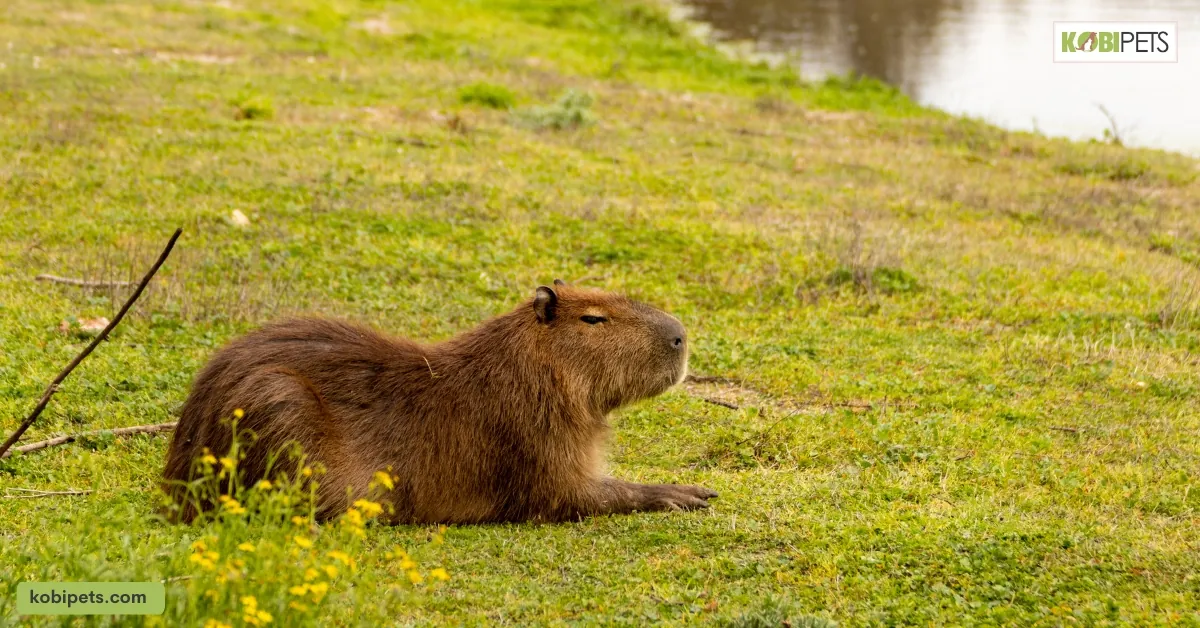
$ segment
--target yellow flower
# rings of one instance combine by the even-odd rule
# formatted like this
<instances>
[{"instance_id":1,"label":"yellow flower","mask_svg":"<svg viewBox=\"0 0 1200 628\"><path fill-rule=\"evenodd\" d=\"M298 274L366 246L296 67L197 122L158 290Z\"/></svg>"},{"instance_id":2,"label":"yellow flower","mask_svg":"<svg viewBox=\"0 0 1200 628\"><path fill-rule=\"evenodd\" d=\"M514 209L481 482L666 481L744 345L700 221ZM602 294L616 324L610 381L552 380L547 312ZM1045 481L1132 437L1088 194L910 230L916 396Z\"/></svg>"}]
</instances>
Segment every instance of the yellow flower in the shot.
<instances>
[{"instance_id":1,"label":"yellow flower","mask_svg":"<svg viewBox=\"0 0 1200 628\"><path fill-rule=\"evenodd\" d=\"M411 570L417 566L415 562L410 559L406 557L401 560L400 564L400 568L404 570Z\"/></svg>"},{"instance_id":2,"label":"yellow flower","mask_svg":"<svg viewBox=\"0 0 1200 628\"><path fill-rule=\"evenodd\" d=\"M237 515L246 513L246 511L236 499L231 498L226 495L221 495L219 501L221 501L225 510L230 514Z\"/></svg>"},{"instance_id":3,"label":"yellow flower","mask_svg":"<svg viewBox=\"0 0 1200 628\"><path fill-rule=\"evenodd\" d=\"M208 618L203 625L204 628L232 628L230 624L224 623L212 618Z\"/></svg>"},{"instance_id":4,"label":"yellow flower","mask_svg":"<svg viewBox=\"0 0 1200 628\"><path fill-rule=\"evenodd\" d=\"M443 568L439 567L431 570L429 574L432 578L443 581L448 581L450 577L447 571Z\"/></svg>"},{"instance_id":5,"label":"yellow flower","mask_svg":"<svg viewBox=\"0 0 1200 628\"><path fill-rule=\"evenodd\" d=\"M236 466L236 462L232 458L226 457L222 457L218 460L222 466L224 470L233 470Z\"/></svg>"},{"instance_id":6,"label":"yellow flower","mask_svg":"<svg viewBox=\"0 0 1200 628\"><path fill-rule=\"evenodd\" d=\"M363 515L367 518L372 518L382 513L382 506L378 503L363 499L360 499L355 501L353 505L362 512Z\"/></svg>"},{"instance_id":7,"label":"yellow flower","mask_svg":"<svg viewBox=\"0 0 1200 628\"><path fill-rule=\"evenodd\" d=\"M311 568L307 568L304 574L304 579L307 581L313 580L319 576L319 572L315 569Z\"/></svg>"},{"instance_id":8,"label":"yellow flower","mask_svg":"<svg viewBox=\"0 0 1200 628\"><path fill-rule=\"evenodd\" d=\"M201 462L208 465L212 465L216 463L217 459L212 455L206 453L199 458Z\"/></svg>"},{"instance_id":9,"label":"yellow flower","mask_svg":"<svg viewBox=\"0 0 1200 628\"><path fill-rule=\"evenodd\" d=\"M376 486L381 486L389 490L394 489L394 483L391 475L383 471L375 471L372 482L368 484L370 489Z\"/></svg>"},{"instance_id":10,"label":"yellow flower","mask_svg":"<svg viewBox=\"0 0 1200 628\"><path fill-rule=\"evenodd\" d=\"M251 552L252 553L256 551L255 547L252 543L248 542L241 542L237 547L237 549L247 552Z\"/></svg>"},{"instance_id":11,"label":"yellow flower","mask_svg":"<svg viewBox=\"0 0 1200 628\"><path fill-rule=\"evenodd\" d=\"M333 579L337 577L338 573L338 569L332 565L326 565L322 568L327 575L329 579Z\"/></svg>"},{"instance_id":12,"label":"yellow flower","mask_svg":"<svg viewBox=\"0 0 1200 628\"><path fill-rule=\"evenodd\" d=\"M313 601L318 604L328 591L328 584L323 582L310 585L310 590L312 594Z\"/></svg>"},{"instance_id":13,"label":"yellow flower","mask_svg":"<svg viewBox=\"0 0 1200 628\"><path fill-rule=\"evenodd\" d=\"M260 490L269 490L272 488L272 484L268 479L263 479L256 483L256 488Z\"/></svg>"},{"instance_id":14,"label":"yellow flower","mask_svg":"<svg viewBox=\"0 0 1200 628\"><path fill-rule=\"evenodd\" d=\"M244 417L245 414L243 409L240 408L233 410L233 414L236 419L240 419Z\"/></svg>"},{"instance_id":15,"label":"yellow flower","mask_svg":"<svg viewBox=\"0 0 1200 628\"><path fill-rule=\"evenodd\" d=\"M423 582L423 578L419 572L415 570L411 570L406 573L411 583L415 585Z\"/></svg>"},{"instance_id":16,"label":"yellow flower","mask_svg":"<svg viewBox=\"0 0 1200 628\"><path fill-rule=\"evenodd\" d=\"M293 516L291 519L292 523L297 526L302 526L307 525L308 521L305 517L299 516Z\"/></svg>"},{"instance_id":17,"label":"yellow flower","mask_svg":"<svg viewBox=\"0 0 1200 628\"><path fill-rule=\"evenodd\" d=\"M349 555L339 550L332 550L327 553L327 556L334 559L339 561L348 566L352 564L353 561Z\"/></svg>"},{"instance_id":18,"label":"yellow flower","mask_svg":"<svg viewBox=\"0 0 1200 628\"><path fill-rule=\"evenodd\" d=\"M257 599L253 596L244 596L240 598L240 602L243 606L247 607L247 612L249 612L249 609L253 609L257 607Z\"/></svg>"},{"instance_id":19,"label":"yellow flower","mask_svg":"<svg viewBox=\"0 0 1200 628\"><path fill-rule=\"evenodd\" d=\"M301 475L304 477L309 477L311 476L313 472L311 468L307 466L304 466L301 471Z\"/></svg>"},{"instance_id":20,"label":"yellow flower","mask_svg":"<svg viewBox=\"0 0 1200 628\"><path fill-rule=\"evenodd\" d=\"M204 592L204 597L207 597L211 599L215 602L219 599L219 594L217 590L213 589L209 589Z\"/></svg>"},{"instance_id":21,"label":"yellow flower","mask_svg":"<svg viewBox=\"0 0 1200 628\"><path fill-rule=\"evenodd\" d=\"M216 561L219 559L219 553L212 551L195 552L189 556L189 561L195 563L204 569L209 570L214 570Z\"/></svg>"},{"instance_id":22,"label":"yellow flower","mask_svg":"<svg viewBox=\"0 0 1200 628\"><path fill-rule=\"evenodd\" d=\"M345 514L344 519L349 525L356 527L363 527L364 521L361 512L355 508L349 508Z\"/></svg>"},{"instance_id":23,"label":"yellow flower","mask_svg":"<svg viewBox=\"0 0 1200 628\"><path fill-rule=\"evenodd\" d=\"M306 595L309 589L309 585L305 584L293 586L288 589L289 593L295 596L301 596Z\"/></svg>"},{"instance_id":24,"label":"yellow flower","mask_svg":"<svg viewBox=\"0 0 1200 628\"><path fill-rule=\"evenodd\" d=\"M308 606L297 601L294 600L289 602L288 606L293 609L298 610L302 612L306 612L309 608Z\"/></svg>"},{"instance_id":25,"label":"yellow flower","mask_svg":"<svg viewBox=\"0 0 1200 628\"><path fill-rule=\"evenodd\" d=\"M302 548L311 548L313 544L311 540L305 537L298 535L293 537L295 544Z\"/></svg>"},{"instance_id":26,"label":"yellow flower","mask_svg":"<svg viewBox=\"0 0 1200 628\"><path fill-rule=\"evenodd\" d=\"M203 539L198 539L191 544L191 549L194 551L198 551L202 552L208 549Z\"/></svg>"}]
</instances>

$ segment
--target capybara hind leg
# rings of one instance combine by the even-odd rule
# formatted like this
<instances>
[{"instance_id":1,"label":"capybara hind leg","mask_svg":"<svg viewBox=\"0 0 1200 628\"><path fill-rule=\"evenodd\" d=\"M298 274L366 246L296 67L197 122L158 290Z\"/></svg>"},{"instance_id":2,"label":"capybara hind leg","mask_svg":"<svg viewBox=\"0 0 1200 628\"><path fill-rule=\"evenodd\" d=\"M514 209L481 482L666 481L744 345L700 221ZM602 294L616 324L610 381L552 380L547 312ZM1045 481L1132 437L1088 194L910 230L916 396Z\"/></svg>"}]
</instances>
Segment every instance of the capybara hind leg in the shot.
<instances>
[{"instance_id":1,"label":"capybara hind leg","mask_svg":"<svg viewBox=\"0 0 1200 628\"><path fill-rule=\"evenodd\" d=\"M207 448L216 457L229 456L233 440L232 427L236 424L239 453L237 467L238 479L242 486L250 486L269 475L273 476L281 472L290 474L300 470L295 455L297 445L305 460L319 459L328 463L340 459L340 444L333 418L319 392L308 379L291 369L271 368L248 374L209 410L216 416L207 417L191 449L197 457ZM337 477L338 469L329 469L329 477ZM202 508L211 508L212 503L200 503ZM221 484L222 492L229 490L228 484ZM192 509L184 505L190 516Z\"/></svg>"}]
</instances>

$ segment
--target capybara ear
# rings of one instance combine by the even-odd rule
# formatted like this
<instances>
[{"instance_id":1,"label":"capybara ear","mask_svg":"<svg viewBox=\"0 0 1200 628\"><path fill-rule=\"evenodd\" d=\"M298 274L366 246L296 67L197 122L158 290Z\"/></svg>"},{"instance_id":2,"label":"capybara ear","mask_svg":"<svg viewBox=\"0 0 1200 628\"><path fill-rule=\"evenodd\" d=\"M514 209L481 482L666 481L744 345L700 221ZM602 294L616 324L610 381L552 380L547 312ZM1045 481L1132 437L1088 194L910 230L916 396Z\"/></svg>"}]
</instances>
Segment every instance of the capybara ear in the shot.
<instances>
[{"instance_id":1,"label":"capybara ear","mask_svg":"<svg viewBox=\"0 0 1200 628\"><path fill-rule=\"evenodd\" d=\"M551 321L555 318L557 305L557 295L551 288L544 286L539 286L536 291L533 303L534 310L540 322L547 323Z\"/></svg>"},{"instance_id":2,"label":"capybara ear","mask_svg":"<svg viewBox=\"0 0 1200 628\"><path fill-rule=\"evenodd\" d=\"M561 286L566 286L567 284L566 282L560 279L556 279L552 282L556 287Z\"/></svg>"}]
</instances>

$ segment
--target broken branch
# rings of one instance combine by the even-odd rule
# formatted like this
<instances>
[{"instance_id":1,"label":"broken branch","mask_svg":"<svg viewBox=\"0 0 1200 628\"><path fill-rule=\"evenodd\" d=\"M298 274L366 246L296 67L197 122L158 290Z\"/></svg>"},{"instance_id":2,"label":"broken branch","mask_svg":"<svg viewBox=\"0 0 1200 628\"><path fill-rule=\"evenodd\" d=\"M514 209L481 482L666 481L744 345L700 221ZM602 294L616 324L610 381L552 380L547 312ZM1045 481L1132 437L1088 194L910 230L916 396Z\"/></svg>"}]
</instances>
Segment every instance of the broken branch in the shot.
<instances>
[{"instance_id":1,"label":"broken branch","mask_svg":"<svg viewBox=\"0 0 1200 628\"><path fill-rule=\"evenodd\" d=\"M176 427L177 422L166 423L91 431L72 435L66 435L27 444L15 448L11 451L0 454L0 459L8 457L14 453L26 453L73 442L83 438L111 434L115 436L144 433L148 434L172 430Z\"/></svg>"},{"instance_id":2,"label":"broken branch","mask_svg":"<svg viewBox=\"0 0 1200 628\"><path fill-rule=\"evenodd\" d=\"M35 277L36 280L88 288L96 288L123 287L132 285L132 282L124 281L98 281L60 277L48 274L40 274Z\"/></svg>"}]
</instances>

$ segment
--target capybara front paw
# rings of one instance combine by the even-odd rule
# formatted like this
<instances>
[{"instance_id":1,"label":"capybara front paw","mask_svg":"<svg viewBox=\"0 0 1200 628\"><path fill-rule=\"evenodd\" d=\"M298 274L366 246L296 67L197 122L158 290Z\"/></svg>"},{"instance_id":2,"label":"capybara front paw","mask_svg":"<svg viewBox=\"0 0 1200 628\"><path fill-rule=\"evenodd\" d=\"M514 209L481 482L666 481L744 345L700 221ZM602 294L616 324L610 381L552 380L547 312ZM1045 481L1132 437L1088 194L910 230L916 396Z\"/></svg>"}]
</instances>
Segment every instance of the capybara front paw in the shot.
<instances>
[{"instance_id":1,"label":"capybara front paw","mask_svg":"<svg viewBox=\"0 0 1200 628\"><path fill-rule=\"evenodd\" d=\"M709 507L708 500L717 496L716 492L703 487L687 485L660 485L654 487L645 509L650 510L667 511L700 509Z\"/></svg>"}]
</instances>

